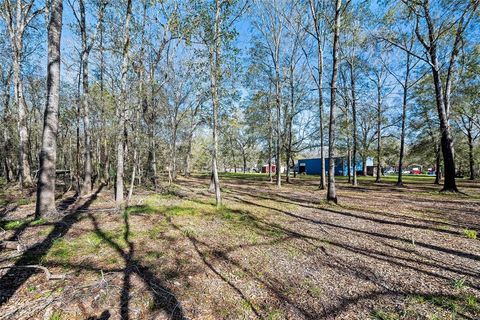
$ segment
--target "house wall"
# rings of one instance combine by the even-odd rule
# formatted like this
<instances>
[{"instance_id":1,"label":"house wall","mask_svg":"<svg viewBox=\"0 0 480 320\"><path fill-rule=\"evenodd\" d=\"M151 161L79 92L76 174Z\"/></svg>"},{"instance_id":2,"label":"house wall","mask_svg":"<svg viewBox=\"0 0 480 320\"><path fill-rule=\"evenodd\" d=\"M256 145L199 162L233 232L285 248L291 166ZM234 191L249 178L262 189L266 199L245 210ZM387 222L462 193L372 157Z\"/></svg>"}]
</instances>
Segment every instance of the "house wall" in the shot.
<instances>
[{"instance_id":1,"label":"house wall","mask_svg":"<svg viewBox=\"0 0 480 320\"><path fill-rule=\"evenodd\" d=\"M312 175L320 175L322 170L321 159L319 158L313 158L311 159L304 159L298 160L298 167L305 163L305 173ZM335 158L335 175L341 175L346 176L348 172L348 159L345 157ZM356 171L363 171L363 165L361 160L357 160ZM329 162L329 158L325 158L325 162L326 172L328 172ZM370 157L367 161L367 165L371 162L373 165L373 161ZM353 165L352 167L352 173L353 171Z\"/></svg>"}]
</instances>

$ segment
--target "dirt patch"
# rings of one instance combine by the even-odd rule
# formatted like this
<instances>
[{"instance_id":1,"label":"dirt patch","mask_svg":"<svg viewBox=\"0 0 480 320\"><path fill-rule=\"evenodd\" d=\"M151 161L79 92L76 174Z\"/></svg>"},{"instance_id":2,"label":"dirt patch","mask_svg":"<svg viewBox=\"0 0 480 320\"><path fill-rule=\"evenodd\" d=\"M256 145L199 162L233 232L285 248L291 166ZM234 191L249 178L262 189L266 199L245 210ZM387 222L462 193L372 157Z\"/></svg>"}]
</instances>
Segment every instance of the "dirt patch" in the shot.
<instances>
[{"instance_id":1,"label":"dirt patch","mask_svg":"<svg viewBox=\"0 0 480 320\"><path fill-rule=\"evenodd\" d=\"M162 195L143 191L136 195L124 215L114 209L111 190L102 190L84 199L74 199L66 195L62 201L65 215L60 222L32 221L32 203L19 205L2 216L3 240L22 242L22 252L3 249L0 256L0 319L188 319L431 319L475 319L480 317L480 243L474 236L480 225L480 189L478 184L468 183L461 185L468 195L441 195L430 181L415 181L400 189L388 180L380 185L364 179L358 188L351 187L343 181L339 181L339 205L326 204L324 191L318 190L318 181L309 177L301 177L279 189L257 175L222 176L224 206L218 209L213 204L213 196L206 191L209 177L180 178L174 193ZM22 268L26 265L42 265L55 275L65 275L61 280L47 280L42 270ZM9 198L7 205L17 200Z\"/></svg>"}]
</instances>

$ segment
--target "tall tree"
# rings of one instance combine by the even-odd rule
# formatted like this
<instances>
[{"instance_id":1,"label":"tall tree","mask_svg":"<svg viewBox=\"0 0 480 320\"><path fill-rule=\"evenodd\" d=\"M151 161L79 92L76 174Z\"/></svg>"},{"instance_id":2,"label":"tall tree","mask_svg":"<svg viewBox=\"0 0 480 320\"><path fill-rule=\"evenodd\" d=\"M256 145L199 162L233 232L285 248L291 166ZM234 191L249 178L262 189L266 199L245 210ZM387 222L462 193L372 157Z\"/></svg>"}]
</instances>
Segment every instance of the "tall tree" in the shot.
<instances>
[{"instance_id":1,"label":"tall tree","mask_svg":"<svg viewBox=\"0 0 480 320\"><path fill-rule=\"evenodd\" d=\"M2 64L0 67L0 83L2 87L2 91L0 92L3 97L1 102L3 106L3 110L2 119L3 123L2 127L2 133L3 143L1 147L3 151L1 162L2 161L3 174L7 182L11 181L13 177L13 169L11 163L11 159L10 154L12 150L12 144L10 130L9 126L11 115L10 105L11 91L11 87L12 69L11 64L7 66Z\"/></svg>"},{"instance_id":2,"label":"tall tree","mask_svg":"<svg viewBox=\"0 0 480 320\"><path fill-rule=\"evenodd\" d=\"M282 87L281 64L282 64L281 55L282 43L284 35L285 24L282 18L282 12L286 7L284 2L280 0L276 0L271 4L265 4L260 1L257 2L259 13L259 21L254 22L255 26L262 36L273 66L273 72L272 79L275 89L275 105L276 115L275 119L276 141L275 145L276 149L275 153L276 167L276 183L277 187L281 187L281 151L283 146L281 136L282 136L281 123L282 99Z\"/></svg>"},{"instance_id":3,"label":"tall tree","mask_svg":"<svg viewBox=\"0 0 480 320\"><path fill-rule=\"evenodd\" d=\"M336 119L336 114L337 102L336 98L337 92L337 83L338 73L339 57L341 18L342 12L348 5L350 1L347 1L342 9L342 0L336 0L335 5L335 10L333 27L332 64L332 75L330 85L330 93L331 97L330 102L329 136L329 166L328 179L327 200L336 203L338 201L336 193L335 178L335 141Z\"/></svg>"},{"instance_id":4,"label":"tall tree","mask_svg":"<svg viewBox=\"0 0 480 320\"><path fill-rule=\"evenodd\" d=\"M213 111L212 124L213 147L212 154L212 167L213 179L215 186L215 195L217 207L221 206L221 194L217 163L218 157L218 115L220 104L218 83L220 79L221 72L220 57L220 48L222 39L221 26L222 21L221 14L221 4L220 0L215 0L215 17L213 31L213 44L209 48L210 79L211 81L211 91Z\"/></svg>"},{"instance_id":5,"label":"tall tree","mask_svg":"<svg viewBox=\"0 0 480 320\"><path fill-rule=\"evenodd\" d=\"M118 124L116 148L117 154L117 166L115 190L115 198L117 207L121 209L124 204L124 159L125 137L126 125L125 127L127 107L127 75L129 67L130 32L130 23L132 15L132 0L127 0L126 13L124 27L121 74L121 88L120 101L117 102L117 114Z\"/></svg>"},{"instance_id":6,"label":"tall tree","mask_svg":"<svg viewBox=\"0 0 480 320\"><path fill-rule=\"evenodd\" d=\"M314 29L314 33L311 33L315 39L317 47L317 63L318 75L315 81L317 86L318 94L319 124L320 150L321 167L320 182L319 188L323 190L326 185L324 146L323 118L324 108L323 87L324 61L325 29L324 20L322 16L325 10L325 0L309 0L310 12L312 16L312 20Z\"/></svg>"},{"instance_id":7,"label":"tall tree","mask_svg":"<svg viewBox=\"0 0 480 320\"><path fill-rule=\"evenodd\" d=\"M415 31L417 38L427 53L426 58L415 55L430 66L435 92L435 97L441 136L441 142L444 165L444 185L442 191L458 192L455 177L456 173L455 166L453 138L449 118L451 110L451 94L455 68L461 45L464 40L464 33L474 17L480 4L480 0L466 1L457 1L455 5L448 2L436 2L432 3L428 0L417 1L411 0L402 0L406 5L415 18L416 27ZM442 18L438 19L431 14L442 9ZM440 57L444 55L444 51L449 52L447 61L441 61ZM454 33L453 42L447 38ZM398 46L406 50L406 48Z\"/></svg>"},{"instance_id":8,"label":"tall tree","mask_svg":"<svg viewBox=\"0 0 480 320\"><path fill-rule=\"evenodd\" d=\"M376 140L377 144L376 157L376 177L375 182L381 182L383 156L382 149L382 132L383 112L384 112L383 108L384 100L383 93L387 78L386 75L386 70L385 66L381 64L377 64L372 71L372 75L370 79L373 83L375 88L376 106Z\"/></svg>"},{"instance_id":9,"label":"tall tree","mask_svg":"<svg viewBox=\"0 0 480 320\"><path fill-rule=\"evenodd\" d=\"M92 154L90 126L89 89L89 56L97 37L98 31L101 25L105 9L107 4L106 0L102 0L99 6L96 26L92 34L89 36L87 29L85 2L84 0L79 0L79 8L80 16L78 16L75 10L73 10L79 26L81 38L81 48L82 92L81 101L82 109L81 111L83 120L84 134L85 157L84 158L84 177L81 191L80 189L81 194L86 194L90 192L92 188Z\"/></svg>"},{"instance_id":10,"label":"tall tree","mask_svg":"<svg viewBox=\"0 0 480 320\"><path fill-rule=\"evenodd\" d=\"M49 16L48 29L48 55L47 78L47 98L44 116L44 120L41 149L39 158L40 162L39 169L37 189L37 200L36 204L35 217L56 215L55 202L56 161L57 155L57 142L58 120L60 82L60 49L62 26L63 0L52 0L48 9Z\"/></svg>"},{"instance_id":11,"label":"tall tree","mask_svg":"<svg viewBox=\"0 0 480 320\"><path fill-rule=\"evenodd\" d=\"M16 0L13 4L9 1L3 1L0 5L0 15L5 21L10 38L10 42L12 50L12 61L15 103L18 110L18 117L17 122L19 138L18 158L19 168L19 174L18 176L20 185L25 187L32 186L33 183L30 171L30 166L27 156L28 133L27 122L27 115L28 111L24 95L24 88L22 76L22 64L24 56L24 40L27 27L31 24L35 17L43 12L43 8L35 11L35 0L28 1Z\"/></svg>"}]
</instances>

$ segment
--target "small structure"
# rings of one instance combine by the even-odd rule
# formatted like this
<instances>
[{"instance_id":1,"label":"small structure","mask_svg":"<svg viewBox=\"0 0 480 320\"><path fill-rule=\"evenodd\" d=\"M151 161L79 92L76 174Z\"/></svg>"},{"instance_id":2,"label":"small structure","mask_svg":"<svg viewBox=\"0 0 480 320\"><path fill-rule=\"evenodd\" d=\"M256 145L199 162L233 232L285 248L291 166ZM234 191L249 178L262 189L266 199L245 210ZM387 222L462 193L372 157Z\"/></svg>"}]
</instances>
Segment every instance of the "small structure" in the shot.
<instances>
[{"instance_id":1,"label":"small structure","mask_svg":"<svg viewBox=\"0 0 480 320\"><path fill-rule=\"evenodd\" d=\"M268 164L262 166L261 171L263 173L275 173L276 171L276 165L274 164L272 164L270 168Z\"/></svg>"},{"instance_id":2,"label":"small structure","mask_svg":"<svg viewBox=\"0 0 480 320\"><path fill-rule=\"evenodd\" d=\"M322 166L320 158L312 158L308 159L299 159L298 164L296 168L299 174L305 174L320 175L322 171ZM335 157L335 175L342 176L347 176L348 172L348 157ZM357 159L356 169L357 173L363 173L363 163L361 159ZM373 167L373 158L367 158L366 164L367 168L371 166ZM325 172L329 172L328 171L330 159L326 157L325 160ZM353 164L350 172L353 173Z\"/></svg>"}]
</instances>

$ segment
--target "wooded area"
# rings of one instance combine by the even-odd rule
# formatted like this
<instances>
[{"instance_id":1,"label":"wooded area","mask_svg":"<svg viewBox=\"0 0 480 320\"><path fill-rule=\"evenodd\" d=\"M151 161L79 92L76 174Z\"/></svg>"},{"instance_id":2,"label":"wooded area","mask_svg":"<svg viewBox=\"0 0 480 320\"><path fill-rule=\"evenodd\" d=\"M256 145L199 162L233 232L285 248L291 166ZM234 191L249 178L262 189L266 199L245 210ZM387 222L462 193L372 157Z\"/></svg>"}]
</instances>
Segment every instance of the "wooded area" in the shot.
<instances>
[{"instance_id":1,"label":"wooded area","mask_svg":"<svg viewBox=\"0 0 480 320\"><path fill-rule=\"evenodd\" d=\"M0 319L96 319L121 318L189 319L252 318L287 319L475 319L480 317L480 245L476 236L480 226L480 0L396 0L374 1L350 0L164 0L0 0Z\"/></svg>"}]
</instances>

